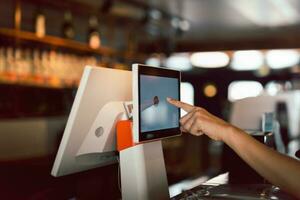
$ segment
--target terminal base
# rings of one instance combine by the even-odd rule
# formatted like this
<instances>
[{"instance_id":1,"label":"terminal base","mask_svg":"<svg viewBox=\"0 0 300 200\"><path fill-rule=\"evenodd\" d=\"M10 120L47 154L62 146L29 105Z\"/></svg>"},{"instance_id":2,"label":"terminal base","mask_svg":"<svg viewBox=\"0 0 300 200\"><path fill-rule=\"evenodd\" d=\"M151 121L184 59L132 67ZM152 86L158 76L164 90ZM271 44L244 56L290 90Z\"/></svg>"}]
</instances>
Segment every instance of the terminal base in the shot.
<instances>
[{"instance_id":1,"label":"terminal base","mask_svg":"<svg viewBox=\"0 0 300 200\"><path fill-rule=\"evenodd\" d=\"M119 124L123 122L119 121L117 127L117 136L120 161L122 196L122 200L151 200L155 199L159 200L170 199L169 194L168 185L165 166L161 141L157 141L146 143L138 144L134 145L132 141L131 122L129 121L124 121L122 125ZM124 136L120 136L121 133ZM121 142L120 140L124 140ZM128 137L130 138L123 138Z\"/></svg>"}]
</instances>

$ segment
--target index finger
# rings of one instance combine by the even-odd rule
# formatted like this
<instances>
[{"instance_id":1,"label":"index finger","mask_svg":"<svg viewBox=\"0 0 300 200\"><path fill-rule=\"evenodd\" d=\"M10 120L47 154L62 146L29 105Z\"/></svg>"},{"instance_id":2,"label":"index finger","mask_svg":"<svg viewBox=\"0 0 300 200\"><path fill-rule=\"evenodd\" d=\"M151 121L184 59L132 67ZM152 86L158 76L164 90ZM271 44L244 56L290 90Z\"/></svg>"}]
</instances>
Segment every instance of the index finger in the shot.
<instances>
[{"instance_id":1,"label":"index finger","mask_svg":"<svg viewBox=\"0 0 300 200\"><path fill-rule=\"evenodd\" d=\"M179 108L181 108L185 111L187 112L191 112L194 108L195 107L191 105L177 100L167 97L167 101L171 104Z\"/></svg>"}]
</instances>

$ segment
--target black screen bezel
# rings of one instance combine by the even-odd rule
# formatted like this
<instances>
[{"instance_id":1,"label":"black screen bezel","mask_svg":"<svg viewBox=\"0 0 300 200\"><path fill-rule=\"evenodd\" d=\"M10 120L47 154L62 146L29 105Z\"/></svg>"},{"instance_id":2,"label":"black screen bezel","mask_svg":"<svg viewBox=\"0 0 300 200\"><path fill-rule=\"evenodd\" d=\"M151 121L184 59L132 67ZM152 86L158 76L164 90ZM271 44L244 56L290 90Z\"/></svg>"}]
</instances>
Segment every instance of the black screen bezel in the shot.
<instances>
[{"instance_id":1,"label":"black screen bezel","mask_svg":"<svg viewBox=\"0 0 300 200\"><path fill-rule=\"evenodd\" d=\"M140 83L140 76L143 75L148 75L164 77L172 78L176 78L178 81L178 97L180 100L180 86L181 76L180 71L171 70L162 68L153 67L145 65L139 65L138 70L138 105L139 125L138 129L139 135L139 142L155 140L181 135L180 125L178 123L178 127L174 128L158 130L154 131L142 132L141 129L141 122L140 118L141 114L141 103L140 105L141 99L141 95L140 88L141 90ZM178 122L180 118L180 110L178 107Z\"/></svg>"}]
</instances>

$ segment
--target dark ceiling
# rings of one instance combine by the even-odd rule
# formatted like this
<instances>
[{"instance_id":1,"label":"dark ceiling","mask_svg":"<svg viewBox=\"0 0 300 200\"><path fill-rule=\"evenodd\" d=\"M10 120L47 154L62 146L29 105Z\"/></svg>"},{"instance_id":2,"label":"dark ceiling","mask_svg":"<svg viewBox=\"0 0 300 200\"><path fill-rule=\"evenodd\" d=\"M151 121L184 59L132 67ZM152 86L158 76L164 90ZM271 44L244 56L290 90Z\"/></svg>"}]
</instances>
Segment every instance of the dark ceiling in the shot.
<instances>
[{"instance_id":1,"label":"dark ceiling","mask_svg":"<svg viewBox=\"0 0 300 200\"><path fill-rule=\"evenodd\" d=\"M190 22L190 28L182 37L177 39L178 43L177 46L179 50L196 50L201 47L210 50L209 47L217 49L233 49L240 48L244 49L253 48L268 48L272 47L277 48L299 47L300 19L300 1L296 0L221 0L152 0L148 1L144 0L136 0L160 9L175 15L182 17Z\"/></svg>"},{"instance_id":2,"label":"dark ceiling","mask_svg":"<svg viewBox=\"0 0 300 200\"><path fill-rule=\"evenodd\" d=\"M251 37L258 36L267 30L272 31L278 30L278 27L285 26L295 26L299 25L300 19L300 1L296 0L226 0L147 0L135 0L137 1L165 11L173 15L182 17L190 22L190 30L185 35L185 39L197 40L202 38L223 37L227 38L244 37Z\"/></svg>"},{"instance_id":3,"label":"dark ceiling","mask_svg":"<svg viewBox=\"0 0 300 200\"><path fill-rule=\"evenodd\" d=\"M152 10L160 11L165 21L168 20L171 24L172 18L176 17L185 20L189 23L189 29L182 32L174 37L168 33L165 38L158 38L161 42L146 41L141 45L141 49L149 52L158 51L165 48L165 40L172 37L172 51L188 51L211 50L250 49L279 48L300 48L300 1L296 0L196 0L73 0L68 2L74 2L87 5L86 10L103 10L103 8L108 8L109 12L124 16L129 16L134 19L139 20ZM162 32L171 29L168 27L161 29L166 23L161 23L164 24L158 28Z\"/></svg>"}]
</instances>

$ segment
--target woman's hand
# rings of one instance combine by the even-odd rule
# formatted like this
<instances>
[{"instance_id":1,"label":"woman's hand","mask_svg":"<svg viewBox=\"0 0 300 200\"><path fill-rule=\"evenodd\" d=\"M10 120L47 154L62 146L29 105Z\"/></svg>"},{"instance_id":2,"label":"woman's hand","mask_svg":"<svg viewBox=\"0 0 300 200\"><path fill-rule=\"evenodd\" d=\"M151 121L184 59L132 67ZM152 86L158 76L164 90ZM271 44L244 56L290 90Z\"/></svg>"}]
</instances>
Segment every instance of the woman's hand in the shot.
<instances>
[{"instance_id":1,"label":"woman's hand","mask_svg":"<svg viewBox=\"0 0 300 200\"><path fill-rule=\"evenodd\" d=\"M167 101L171 104L188 112L180 121L182 130L186 132L189 132L194 135L200 135L205 134L215 140L221 140L234 150L238 155L256 171L270 182L300 199L300 181L299 183L300 175L300 162L288 156L279 153L270 148L258 141L254 139L242 130L237 128L214 116L202 108L196 107L190 105L173 99L167 98Z\"/></svg>"},{"instance_id":2,"label":"woman's hand","mask_svg":"<svg viewBox=\"0 0 300 200\"><path fill-rule=\"evenodd\" d=\"M181 129L184 132L188 132L194 135L198 136L204 134L205 134L212 139L216 140L220 140L224 141L224 134L230 127L234 127L229 124L221 119L211 114L207 111L204 109L200 107L196 107L167 97L167 101L171 104L179 108L181 108L187 112L187 114L180 119Z\"/></svg>"}]
</instances>

